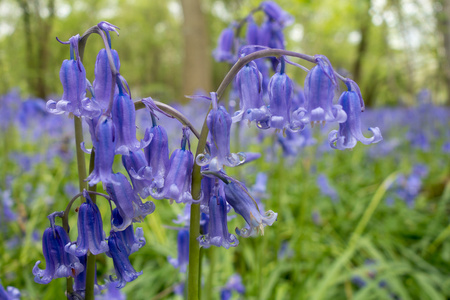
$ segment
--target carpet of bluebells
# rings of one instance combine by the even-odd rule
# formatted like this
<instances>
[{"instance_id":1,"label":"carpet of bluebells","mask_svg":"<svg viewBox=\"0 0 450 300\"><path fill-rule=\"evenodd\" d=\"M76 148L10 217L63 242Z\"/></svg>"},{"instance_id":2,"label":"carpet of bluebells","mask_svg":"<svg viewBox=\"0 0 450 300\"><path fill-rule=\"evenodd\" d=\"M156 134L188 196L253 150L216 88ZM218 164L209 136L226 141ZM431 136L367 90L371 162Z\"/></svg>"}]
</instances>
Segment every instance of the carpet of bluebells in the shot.
<instances>
[{"instance_id":1,"label":"carpet of bluebells","mask_svg":"<svg viewBox=\"0 0 450 300\"><path fill-rule=\"evenodd\" d=\"M385 141L374 145L357 147L350 151L335 152L330 146L325 134L332 128L316 126L297 133L282 134L273 130L259 131L253 126L235 126L232 138L239 147L263 154L259 159L233 170L249 188L261 207L269 207L278 212L278 221L261 237L241 239L239 247L227 249L214 247L214 251L204 251L204 273L210 279L202 285L210 285L213 298L234 299L448 299L450 295L450 229L448 215L450 204L450 153L449 108L433 106L429 92L424 91L418 95L418 106L405 108L393 107L366 109L365 123L379 125ZM22 299L57 299L65 289L65 280L57 279L50 285L39 285L34 282L31 270L36 261L42 260L42 233L48 225L47 215L54 210L63 210L72 196L77 193L77 167L75 162L72 119L50 114L45 110L45 102L39 99L22 99L17 91L1 96L1 159L0 228L2 235L0 246L0 275L3 292L11 296L21 294ZM105 280L114 267L109 260L98 259L98 284L108 291L95 299L149 299L181 299L185 277L178 262L177 239L183 238L178 229L187 219L185 209L165 201L156 201L156 212L134 226L142 227L146 245L129 257L135 269L143 272L139 279L129 283L121 291ZM197 99L187 106L177 108L193 120L199 111L208 111L209 101ZM161 118L166 127L171 145L179 145L181 125ZM149 121L148 114L140 111L137 115L138 128L144 128ZM229 221L230 228L243 225L239 217ZM109 206L106 202L98 204L102 214L108 214ZM71 224L76 224L76 213L70 219ZM121 171L121 163L117 161L114 167ZM208 273L213 263L214 273Z\"/></svg>"}]
</instances>

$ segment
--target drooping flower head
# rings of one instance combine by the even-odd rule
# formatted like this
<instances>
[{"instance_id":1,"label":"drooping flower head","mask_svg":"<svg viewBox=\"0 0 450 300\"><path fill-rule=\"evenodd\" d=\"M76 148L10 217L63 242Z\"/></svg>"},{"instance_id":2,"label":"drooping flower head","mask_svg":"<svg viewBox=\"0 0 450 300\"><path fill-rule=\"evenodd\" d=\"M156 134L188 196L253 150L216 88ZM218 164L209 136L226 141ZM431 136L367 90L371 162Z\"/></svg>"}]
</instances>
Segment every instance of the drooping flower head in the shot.
<instances>
[{"instance_id":1,"label":"drooping flower head","mask_svg":"<svg viewBox=\"0 0 450 300\"><path fill-rule=\"evenodd\" d=\"M241 69L236 76L235 80L239 91L240 103L240 111L237 111L232 119L233 123L237 122L243 119L246 119L250 121L256 121L259 126L262 127L267 128L267 123L269 120L269 114L262 98L262 75L259 71L256 63L252 61Z\"/></svg>"},{"instance_id":2,"label":"drooping flower head","mask_svg":"<svg viewBox=\"0 0 450 300\"><path fill-rule=\"evenodd\" d=\"M145 245L146 241L143 234L143 229L140 227L136 228L136 233L134 233L133 225L131 223L125 230L121 231L116 231L117 235L123 242L127 250L129 255L137 251ZM118 227L123 221L122 217L118 209L116 208L112 211L113 219L112 224L113 222L114 227Z\"/></svg>"},{"instance_id":3,"label":"drooping flower head","mask_svg":"<svg viewBox=\"0 0 450 300\"><path fill-rule=\"evenodd\" d=\"M366 145L373 143L377 143L382 140L381 132L378 127L370 128L369 129L373 134L372 138L367 138L362 134L360 117L362 109L364 109L363 102L359 89L356 89L357 85L348 78L346 82L348 90L341 95L339 102L347 116L347 120L344 122L339 124L339 130L334 130L330 132L328 139L332 148L341 150L354 147L358 141Z\"/></svg>"},{"instance_id":4,"label":"drooping flower head","mask_svg":"<svg viewBox=\"0 0 450 300\"><path fill-rule=\"evenodd\" d=\"M270 80L268 88L270 104L269 109L271 116L270 127L278 129L283 129L291 127L291 120L290 116L291 112L291 107L293 91L293 84L291 79L287 75L284 71L285 67L285 63L284 58L281 58L281 64L280 62L279 72L275 73Z\"/></svg>"},{"instance_id":5,"label":"drooping flower head","mask_svg":"<svg viewBox=\"0 0 450 300\"><path fill-rule=\"evenodd\" d=\"M77 256L81 256L85 255L89 252L95 255L108 251L108 246L105 239L105 234L103 230L103 224L100 212L97 205L92 201L88 193L84 190L83 195L86 200L79 208L78 213L78 220L77 224L78 228L78 237L77 242L71 242L64 246L67 253Z\"/></svg>"},{"instance_id":6,"label":"drooping flower head","mask_svg":"<svg viewBox=\"0 0 450 300\"><path fill-rule=\"evenodd\" d=\"M105 284L106 288L106 293L96 296L95 300L126 300L126 295L118 288L119 282L115 281L111 281L113 282L108 282Z\"/></svg>"},{"instance_id":7,"label":"drooping flower head","mask_svg":"<svg viewBox=\"0 0 450 300\"><path fill-rule=\"evenodd\" d=\"M134 190L125 175L118 173L113 174L114 182L110 183L106 185L106 190L115 204L123 221L114 220L114 215L112 227L114 231L119 231L125 230L132 222L140 222L145 216L154 212L155 206L152 201L142 202L140 198Z\"/></svg>"},{"instance_id":8,"label":"drooping flower head","mask_svg":"<svg viewBox=\"0 0 450 300\"><path fill-rule=\"evenodd\" d=\"M42 240L43 252L46 263L46 270L41 270L38 266L41 261L37 261L33 269L34 279L36 283L47 284L53 279L67 277L71 276L74 277L81 273L85 269L77 257L65 251L64 248L66 244L70 243L70 238L64 229L60 226L55 225L55 216L63 216L63 212L56 212L48 216L51 226L44 231Z\"/></svg>"},{"instance_id":9,"label":"drooping flower head","mask_svg":"<svg viewBox=\"0 0 450 300\"><path fill-rule=\"evenodd\" d=\"M149 145L144 148L145 157L149 167L151 168L152 178L152 182L150 186L150 190L154 190L154 193L161 193L167 173L170 167L169 154L168 138L166 130L161 126L157 124L157 118L154 112L157 109L151 98L146 98L141 101L149 108L152 119L152 127L146 130L146 134L153 136Z\"/></svg>"},{"instance_id":10,"label":"drooping flower head","mask_svg":"<svg viewBox=\"0 0 450 300\"><path fill-rule=\"evenodd\" d=\"M189 230L187 229L180 229L178 232L177 238L178 258L173 258L169 256L168 260L175 268L179 268L179 271L183 273L186 272L187 266L189 262Z\"/></svg>"},{"instance_id":11,"label":"drooping flower head","mask_svg":"<svg viewBox=\"0 0 450 300\"><path fill-rule=\"evenodd\" d=\"M222 180L225 184L224 189L226 200L233 208L236 212L243 217L249 227L241 229L236 228L236 233L243 237L248 237L256 233L264 234L264 227L268 225L270 226L277 220L277 213L270 210L263 215L261 213L256 202L249 193L248 189L240 182L222 172L216 172L218 173L211 172L211 174ZM207 172L202 173L207 175L209 173Z\"/></svg>"},{"instance_id":12,"label":"drooping flower head","mask_svg":"<svg viewBox=\"0 0 450 300\"><path fill-rule=\"evenodd\" d=\"M150 194L150 190L152 183L153 179L153 175L152 168L148 164L144 154L145 153L140 150L136 151L129 151L127 155L122 155L122 162L129 175L135 191L143 198L147 198Z\"/></svg>"},{"instance_id":13,"label":"drooping flower head","mask_svg":"<svg viewBox=\"0 0 450 300\"><path fill-rule=\"evenodd\" d=\"M208 233L199 237L198 240L201 246L207 248L213 245L217 247L223 247L227 249L231 247L236 247L239 243L238 239L234 235L229 233L228 229L227 220L227 211L228 213L227 203L224 197L223 183L221 182L216 186L214 195L210 197L208 205L209 215L209 224Z\"/></svg>"},{"instance_id":14,"label":"drooping flower head","mask_svg":"<svg viewBox=\"0 0 450 300\"><path fill-rule=\"evenodd\" d=\"M332 201L335 202L339 200L338 196L339 197L337 192L336 191L330 184L327 177L326 178L325 174L320 174L317 178L317 184L322 194L331 198Z\"/></svg>"},{"instance_id":15,"label":"drooping flower head","mask_svg":"<svg viewBox=\"0 0 450 300\"><path fill-rule=\"evenodd\" d=\"M83 298L85 297L86 283L86 279L87 259L87 255L85 255L78 257L78 258L83 266L84 267L84 271L83 271L74 278L73 290L74 290L72 295L69 295L68 299L78 299ZM95 272L94 287L94 295L98 295L103 288L103 286L98 285L97 278L97 272ZM97 266L95 266L96 271L97 270Z\"/></svg>"},{"instance_id":16,"label":"drooping flower head","mask_svg":"<svg viewBox=\"0 0 450 300\"><path fill-rule=\"evenodd\" d=\"M153 198L160 199L164 198L174 200L178 203L189 203L201 201L202 200L194 201L191 194L191 184L192 172L194 160L193 155L189 148L188 133L188 128L183 128L183 136L181 144L181 149L176 149L172 154L170 158L170 167L164 182L164 187L160 193L152 191L151 194Z\"/></svg>"},{"instance_id":17,"label":"drooping flower head","mask_svg":"<svg viewBox=\"0 0 450 300\"><path fill-rule=\"evenodd\" d=\"M5 289L1 283L1 280L0 283L0 299L5 300L20 300L21 295L20 291L16 288L11 286L8 286L5 291Z\"/></svg>"},{"instance_id":18,"label":"drooping flower head","mask_svg":"<svg viewBox=\"0 0 450 300\"><path fill-rule=\"evenodd\" d=\"M136 119L134 103L125 89L118 75L117 81L118 80L119 93L115 97L112 110L112 119L116 129L116 154L121 154L126 155L131 151L137 151L145 147L150 143L152 136L150 135L146 135L144 140L138 141L136 137L136 128L135 119Z\"/></svg>"},{"instance_id":19,"label":"drooping flower head","mask_svg":"<svg viewBox=\"0 0 450 300\"><path fill-rule=\"evenodd\" d=\"M96 125L94 133L96 137L92 140L95 150L94 170L86 179L91 186L101 182L105 184L112 182L112 167L114 160L116 141L115 127L110 117L102 115L99 119Z\"/></svg>"},{"instance_id":20,"label":"drooping flower head","mask_svg":"<svg viewBox=\"0 0 450 300\"><path fill-rule=\"evenodd\" d=\"M242 295L245 293L245 286L243 285L241 276L238 274L233 274L229 279L226 285L226 286L221 289L221 300L228 300L232 298L232 292L235 291Z\"/></svg>"},{"instance_id":21,"label":"drooping flower head","mask_svg":"<svg viewBox=\"0 0 450 300\"><path fill-rule=\"evenodd\" d=\"M314 122L320 123L331 122L343 123L346 119L346 115L341 105L333 105L333 100L335 92L338 86L337 80L330 62L324 55L316 55L315 57L317 65L311 69L306 77L305 82L304 89L306 105L306 109L300 107L294 114L299 120L305 124L311 122L312 126Z\"/></svg>"},{"instance_id":22,"label":"drooping flower head","mask_svg":"<svg viewBox=\"0 0 450 300\"><path fill-rule=\"evenodd\" d=\"M95 79L93 83L93 88L96 100L102 108L103 112L107 111L110 101L112 92L113 78L109 61L106 49L102 48L99 52L97 56L95 67L94 71ZM111 49L115 65L116 70L119 71L120 69L120 62L118 54L116 50ZM113 97L118 93L118 89L116 84L115 87Z\"/></svg>"},{"instance_id":23,"label":"drooping flower head","mask_svg":"<svg viewBox=\"0 0 450 300\"><path fill-rule=\"evenodd\" d=\"M234 167L245 162L245 157L243 153L234 154L230 152L230 132L232 121L231 117L224 106L218 106L216 93L212 92L211 95L212 104L213 108L208 115L206 121L210 134L212 142L210 148L211 155L203 160L201 158L202 154L197 157L196 161L199 166L209 165L208 169L211 171L220 171L224 165L230 167Z\"/></svg>"},{"instance_id":24,"label":"drooping flower head","mask_svg":"<svg viewBox=\"0 0 450 300\"><path fill-rule=\"evenodd\" d=\"M129 252L127 247L117 232L111 230L108 240L109 251L108 253L113 260L113 261L117 279L109 278L114 282L118 281L117 288L123 288L127 282L130 282L134 280L139 276L143 274L143 272L136 272L130 262L129 257Z\"/></svg>"},{"instance_id":25,"label":"drooping flower head","mask_svg":"<svg viewBox=\"0 0 450 300\"><path fill-rule=\"evenodd\" d=\"M63 92L62 99L57 102L52 100L47 101L47 110L51 113L56 114L71 113L79 117L83 115L88 117L97 116L101 113L100 107L96 102L92 102L92 100L85 98L87 85L86 72L82 63L81 62L78 51L78 43L80 39L79 34L70 38L68 42L60 42L64 44L70 44L70 59L63 61L60 72L60 80L63 86Z\"/></svg>"},{"instance_id":26,"label":"drooping flower head","mask_svg":"<svg viewBox=\"0 0 450 300\"><path fill-rule=\"evenodd\" d=\"M281 8L276 2L272 1L265 1L260 4L260 6L264 12L269 18L269 19L274 21L281 25L282 26L286 26L290 25L294 21L293 17Z\"/></svg>"},{"instance_id":27,"label":"drooping flower head","mask_svg":"<svg viewBox=\"0 0 450 300\"><path fill-rule=\"evenodd\" d=\"M231 26L223 30L219 37L218 42L217 48L213 51L213 56L217 62L227 62L232 63L236 60L234 54L233 55L234 34L234 30L233 26Z\"/></svg>"}]
</instances>

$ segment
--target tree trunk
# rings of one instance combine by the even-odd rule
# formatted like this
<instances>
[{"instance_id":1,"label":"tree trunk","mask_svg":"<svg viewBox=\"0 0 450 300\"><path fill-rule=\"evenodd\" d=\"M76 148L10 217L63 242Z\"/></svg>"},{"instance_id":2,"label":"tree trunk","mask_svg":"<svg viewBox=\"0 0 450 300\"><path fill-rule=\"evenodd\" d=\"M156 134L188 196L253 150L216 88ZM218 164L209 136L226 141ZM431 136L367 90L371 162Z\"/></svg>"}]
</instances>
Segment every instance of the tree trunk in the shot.
<instances>
[{"instance_id":1,"label":"tree trunk","mask_svg":"<svg viewBox=\"0 0 450 300\"><path fill-rule=\"evenodd\" d=\"M191 95L200 90L204 90L208 95L212 88L211 53L209 46L209 42L208 33L206 29L206 21L201 9L201 0L181 0L183 9L184 19L183 33L184 39L183 77L183 81L182 96L187 95Z\"/></svg>"},{"instance_id":2,"label":"tree trunk","mask_svg":"<svg viewBox=\"0 0 450 300\"><path fill-rule=\"evenodd\" d=\"M442 63L440 65L444 74L444 80L447 91L447 95L446 104L450 106L450 0L436 0L440 4L441 10L436 12L437 23L438 25L438 29L442 37L442 41L444 50L444 54L441 59Z\"/></svg>"}]
</instances>

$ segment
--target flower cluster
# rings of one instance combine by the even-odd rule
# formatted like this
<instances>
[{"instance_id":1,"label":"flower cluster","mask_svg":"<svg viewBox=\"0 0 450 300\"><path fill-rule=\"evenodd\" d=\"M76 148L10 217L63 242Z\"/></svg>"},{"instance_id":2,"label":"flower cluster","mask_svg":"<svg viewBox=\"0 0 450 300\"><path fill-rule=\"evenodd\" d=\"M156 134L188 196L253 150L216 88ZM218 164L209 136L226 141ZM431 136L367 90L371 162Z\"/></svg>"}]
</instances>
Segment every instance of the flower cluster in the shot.
<instances>
[{"instance_id":1,"label":"flower cluster","mask_svg":"<svg viewBox=\"0 0 450 300\"><path fill-rule=\"evenodd\" d=\"M294 132L302 130L308 125L331 123L339 123L339 130L330 131L329 138L330 147L341 150L354 147L357 141L366 144L376 143L382 140L381 132L378 127L368 128L374 135L370 138L366 138L362 133L360 116L365 107L358 85L350 79L344 78L335 72L328 58L322 55L316 55L308 60L317 64L311 70L290 61L284 55L277 58L260 58L246 64L238 73L233 83L232 100L239 99L239 108L232 117L233 123L245 120L249 122L255 122L257 127L261 129L273 128L278 130ZM291 23L292 17L272 1L265 1L241 22L235 23L223 31L214 54L217 61L235 62L239 58L243 58L259 49L284 49L284 43L283 28ZM286 74L286 63L292 64L299 67L308 72L305 80L303 89ZM279 141L286 153L295 151L297 136L291 134L289 139L280 136ZM338 79L342 80L348 89L339 99L338 104L333 103L336 93L339 89ZM266 19L259 25L254 22L252 15L258 11L263 11ZM245 43L238 35L245 24L247 29ZM270 76L270 64L274 74Z\"/></svg>"},{"instance_id":2,"label":"flower cluster","mask_svg":"<svg viewBox=\"0 0 450 300\"><path fill-rule=\"evenodd\" d=\"M68 114L85 121L89 128L92 150L86 149L84 142L76 146L91 155L91 173L85 179L94 190L97 184L102 183L107 195L99 194L108 200L111 208L110 230L108 238L103 230L103 219L95 200L89 195L100 193L83 190L69 204L82 195L85 200L78 208L78 238L72 241L64 228L56 225L55 217L69 217L60 211L50 215L50 227L44 231L43 249L47 269L39 269L40 260L33 269L36 282L46 284L54 278L75 277L74 294L83 296L87 285L86 280L90 256L104 253L113 260L115 276L110 276L111 285L120 289L143 273L136 271L130 261L130 255L145 245L142 228L133 229L133 223L141 221L156 209L152 201L142 202L147 197L185 204L187 213L195 207L198 215L200 203L201 219L200 224L191 224L191 218L185 215L179 218L178 223L185 223L184 227L178 228L178 258L169 257L169 262L185 273L189 260L190 227L201 226L200 236L194 237L202 247L236 247L239 243L237 236L248 237L264 233L264 227L273 225L279 215L271 210L265 211L260 199L266 196L267 175L259 174L255 186L249 189L243 183L227 174L227 168L237 167L258 158L259 154L230 151L231 124L246 120L261 129L275 128L281 142L287 152L302 146L295 141L296 132L304 129L308 124L336 122L340 127L329 134L330 146L338 149L353 148L358 140L365 144L376 143L382 139L380 131L377 127L368 129L374 134L368 139L361 133L360 116L365 107L357 84L337 74L328 59L321 55L310 57L299 55L317 65L310 70L288 61L282 29L292 22L292 17L271 1L265 1L243 21L224 30L214 55L217 60L233 63L257 52L261 48L281 51L277 57L249 59L242 68L234 73L233 94L239 97L239 109L233 115L223 106L219 105L219 91L210 93L211 108L208 113L201 134L197 133L192 124L176 110L164 104L158 104L149 97L143 99L137 104L132 99L128 83L120 73L120 62L118 52L112 49L110 32L117 32L117 27L106 22L101 22L91 30L101 34L106 47L99 51L95 65L93 85L88 79L81 58L86 37L77 35L62 44L70 44L70 59L63 62L59 76L64 90L61 101L47 101L46 110L53 114ZM157 113L177 118L183 125L180 147L169 154L169 142L166 130L159 122ZM141 140L137 139L136 112L138 105L146 107L152 121ZM286 74L288 62L308 71L303 90ZM228 231L229 214L232 209L245 220L245 226L235 229L236 236ZM190 148L190 131L197 136L201 153L195 158ZM333 103L340 78L349 89L341 95L338 105ZM230 283L225 290L223 298L229 297L233 289L243 294L243 285ZM114 171L116 155L120 155L122 164L127 174ZM266 17L261 24L255 24L252 14L261 10ZM246 44L235 34L247 23ZM270 69L275 73L270 78ZM191 192L200 190L195 196Z\"/></svg>"}]
</instances>

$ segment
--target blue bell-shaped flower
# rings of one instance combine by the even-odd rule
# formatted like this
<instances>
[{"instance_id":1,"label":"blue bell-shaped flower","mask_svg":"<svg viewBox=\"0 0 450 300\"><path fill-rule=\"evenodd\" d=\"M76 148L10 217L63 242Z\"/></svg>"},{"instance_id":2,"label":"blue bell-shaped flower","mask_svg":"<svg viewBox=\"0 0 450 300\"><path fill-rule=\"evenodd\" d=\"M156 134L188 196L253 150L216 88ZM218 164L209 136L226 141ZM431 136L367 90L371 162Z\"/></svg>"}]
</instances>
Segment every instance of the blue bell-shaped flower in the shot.
<instances>
[{"instance_id":1,"label":"blue bell-shaped flower","mask_svg":"<svg viewBox=\"0 0 450 300\"><path fill-rule=\"evenodd\" d=\"M305 124L311 122L312 126L315 122L319 123L332 122L336 122L340 123L345 122L347 116L343 110L341 105L333 105L333 100L335 91L338 86L337 80L332 67L330 63L326 57L321 55L316 55L315 57L317 65L310 70L305 80L304 90L306 103L306 109L301 107L293 113L297 120Z\"/></svg>"},{"instance_id":2,"label":"blue bell-shaped flower","mask_svg":"<svg viewBox=\"0 0 450 300\"><path fill-rule=\"evenodd\" d=\"M224 165L230 167L234 167L245 162L245 155L242 153L235 154L230 152L230 132L232 121L231 117L224 106L217 107L217 97L216 93L212 92L211 97L213 108L208 115L206 121L212 139L212 143L210 147L211 156L206 158L204 154L200 154L196 159L197 165L202 166L209 165L208 169L211 171L220 171Z\"/></svg>"},{"instance_id":3,"label":"blue bell-shaped flower","mask_svg":"<svg viewBox=\"0 0 450 300\"><path fill-rule=\"evenodd\" d=\"M234 63L235 59L235 57L232 52L233 51L234 35L234 31L233 27L229 27L225 29L224 29L220 35L218 40L218 44L217 48L213 51L213 56L216 61L221 62L225 62Z\"/></svg>"},{"instance_id":4,"label":"blue bell-shaped flower","mask_svg":"<svg viewBox=\"0 0 450 300\"><path fill-rule=\"evenodd\" d=\"M70 53L71 59L63 61L60 71L60 80L63 86L63 92L62 99L57 102L52 100L47 101L47 109L50 113L57 114L61 114L65 112L74 114L76 116L86 115L84 112L82 100L87 105L91 104L91 101L85 99L87 83L85 69L79 57L78 50L78 42L81 36L77 35L70 38L68 42L61 42L65 44L70 44ZM92 111L87 113L88 116L97 115L101 113L100 109L97 104L97 110Z\"/></svg>"},{"instance_id":5,"label":"blue bell-shaped flower","mask_svg":"<svg viewBox=\"0 0 450 300\"><path fill-rule=\"evenodd\" d=\"M154 123L152 128L148 130L153 137L149 145L144 148L145 157L152 172L152 180L151 189L154 189L154 193L160 193L162 190L166 176L170 166L169 155L168 137L165 129L161 126Z\"/></svg>"},{"instance_id":6,"label":"blue bell-shaped flower","mask_svg":"<svg viewBox=\"0 0 450 300\"><path fill-rule=\"evenodd\" d=\"M194 161L192 152L188 149L186 149L188 142L188 128L183 128L183 136L181 144L181 149L176 149L172 154L170 160L170 167L166 176L163 189L160 193L152 191L151 194L155 199L160 199L164 198L174 200L178 203L187 203L198 202L193 200L191 193L191 188L192 172Z\"/></svg>"},{"instance_id":7,"label":"blue bell-shaped flower","mask_svg":"<svg viewBox=\"0 0 450 300\"><path fill-rule=\"evenodd\" d=\"M290 25L294 20L292 16L282 9L281 8L276 2L272 1L263 1L260 5L260 6L269 19L274 21L284 27Z\"/></svg>"},{"instance_id":8,"label":"blue bell-shaped flower","mask_svg":"<svg viewBox=\"0 0 450 300\"><path fill-rule=\"evenodd\" d=\"M140 198L134 190L125 175L116 172L113 176L115 181L106 185L106 190L118 209L123 220L120 222L113 222L113 230L118 231L124 230L133 222L140 222L145 216L154 212L155 206L152 201L142 202Z\"/></svg>"},{"instance_id":9,"label":"blue bell-shaped flower","mask_svg":"<svg viewBox=\"0 0 450 300\"><path fill-rule=\"evenodd\" d=\"M77 242L71 242L65 245L65 251L76 256L81 256L85 255L89 252L95 255L108 251L108 246L105 239L106 237L103 228L103 223L100 212L96 204L91 199L88 193L86 191L82 194L87 200L79 207L78 214L78 221L77 225L78 229L78 237Z\"/></svg>"},{"instance_id":10,"label":"blue bell-shaped flower","mask_svg":"<svg viewBox=\"0 0 450 300\"><path fill-rule=\"evenodd\" d=\"M178 232L177 240L178 258L173 258L169 256L168 259L170 264L171 263L175 268L179 268L180 273L181 272L186 272L187 266L189 262L189 230L187 229L180 229Z\"/></svg>"},{"instance_id":11,"label":"blue bell-shaped flower","mask_svg":"<svg viewBox=\"0 0 450 300\"><path fill-rule=\"evenodd\" d=\"M93 87L95 95L96 100L99 104L104 112L106 112L108 108L110 102L112 89L113 80L110 65L108 58L106 49L101 49L98 54L97 57L94 71L95 79L93 83ZM118 54L116 50L111 49L116 69L118 72L120 69L120 63ZM115 91L113 97L118 93L118 89L116 84Z\"/></svg>"},{"instance_id":12,"label":"blue bell-shaped flower","mask_svg":"<svg viewBox=\"0 0 450 300\"><path fill-rule=\"evenodd\" d=\"M140 150L136 151L131 151L126 155L122 155L122 162L129 175L135 191L143 198L147 198L150 194L150 190L153 180L153 175L152 168L148 164L144 154L145 153ZM145 132L148 134L149 131Z\"/></svg>"},{"instance_id":13,"label":"blue bell-shaped flower","mask_svg":"<svg viewBox=\"0 0 450 300\"><path fill-rule=\"evenodd\" d=\"M101 182L105 184L112 182L112 167L114 160L116 141L115 127L110 117L102 115L98 121L95 130L95 139L92 140L95 150L94 170L86 179L91 186Z\"/></svg>"},{"instance_id":14,"label":"blue bell-shaped flower","mask_svg":"<svg viewBox=\"0 0 450 300\"><path fill-rule=\"evenodd\" d=\"M217 247L223 247L227 249L231 247L236 247L239 243L238 239L234 235L229 233L227 223L227 204L223 196L223 186L218 193L210 198L208 207L209 211L209 222L208 233L199 237L198 240L201 246L207 248L213 245Z\"/></svg>"},{"instance_id":15,"label":"blue bell-shaped flower","mask_svg":"<svg viewBox=\"0 0 450 300\"><path fill-rule=\"evenodd\" d=\"M143 229L140 227L136 228L136 233L134 233L133 226L131 223L125 230L121 231L116 231L118 237L122 240L124 244L127 249L129 255L137 251L145 245L146 241L143 234ZM119 211L116 207L111 214L113 218L112 222L113 227L119 227L123 220Z\"/></svg>"},{"instance_id":16,"label":"blue bell-shaped flower","mask_svg":"<svg viewBox=\"0 0 450 300\"><path fill-rule=\"evenodd\" d=\"M136 272L130 262L129 257L129 251L123 240L122 240L117 232L111 230L108 240L109 252L108 252L113 261L117 279L110 277L111 281L117 281L118 283L117 288L123 288L127 282L130 282L134 280L139 276L143 274L143 272Z\"/></svg>"},{"instance_id":17,"label":"blue bell-shaped flower","mask_svg":"<svg viewBox=\"0 0 450 300\"><path fill-rule=\"evenodd\" d=\"M271 80L270 80L268 89L269 93L269 99L270 103L269 108L271 115L270 127L278 129L282 129L291 128L291 121L290 119L293 90L293 86L292 81L287 75L284 71L285 65L284 58L281 58L280 70L272 76Z\"/></svg>"},{"instance_id":18,"label":"blue bell-shaped flower","mask_svg":"<svg viewBox=\"0 0 450 300\"><path fill-rule=\"evenodd\" d=\"M35 277L35 283L48 284L53 279L67 277L71 276L74 277L81 273L85 269L77 257L66 252L64 248L66 244L70 243L70 238L64 229L60 226L55 225L54 217L58 214L56 213L49 216L51 227L46 229L44 232L42 240L43 252L46 263L46 270L41 270L38 266L41 261L37 261L33 269L33 274Z\"/></svg>"},{"instance_id":19,"label":"blue bell-shaped flower","mask_svg":"<svg viewBox=\"0 0 450 300\"><path fill-rule=\"evenodd\" d=\"M119 89L119 94L115 96L112 111L112 117L116 130L116 154L127 155L131 151L137 151L145 147L150 143L152 136L150 135L146 135L144 140L138 141L136 137L135 110L134 104L129 95L125 92L121 82L118 83Z\"/></svg>"},{"instance_id":20,"label":"blue bell-shaped flower","mask_svg":"<svg viewBox=\"0 0 450 300\"><path fill-rule=\"evenodd\" d=\"M255 230L263 235L264 233L264 227L268 225L270 226L277 220L277 213L270 210L266 211L264 215L261 214L257 205L256 201L252 198L247 189L242 183L230 177L223 173L219 173L219 178L225 182L224 192L225 190L226 201L232 206L234 210L244 218L250 228L236 229L236 233L241 236L246 237L253 235Z\"/></svg>"},{"instance_id":21,"label":"blue bell-shaped flower","mask_svg":"<svg viewBox=\"0 0 450 300\"><path fill-rule=\"evenodd\" d=\"M269 114L267 108L264 103L262 97L262 75L257 68L256 63L252 61L241 69L236 76L236 84L238 87L240 99L240 111L237 111L232 119L233 123L237 122L243 119L246 119L250 121L256 121L260 127L265 127L264 125L269 119Z\"/></svg>"},{"instance_id":22,"label":"blue bell-shaped flower","mask_svg":"<svg viewBox=\"0 0 450 300\"><path fill-rule=\"evenodd\" d=\"M366 145L379 142L383 139L379 128L377 127L368 129L374 134L371 138L366 138L362 133L360 115L363 108L363 101L357 85L352 80L347 80L348 91L344 92L339 99L340 104L347 115L347 120L344 122L339 124L339 130L334 130L330 132L328 139L332 148L341 150L354 147L358 141Z\"/></svg>"}]
</instances>

